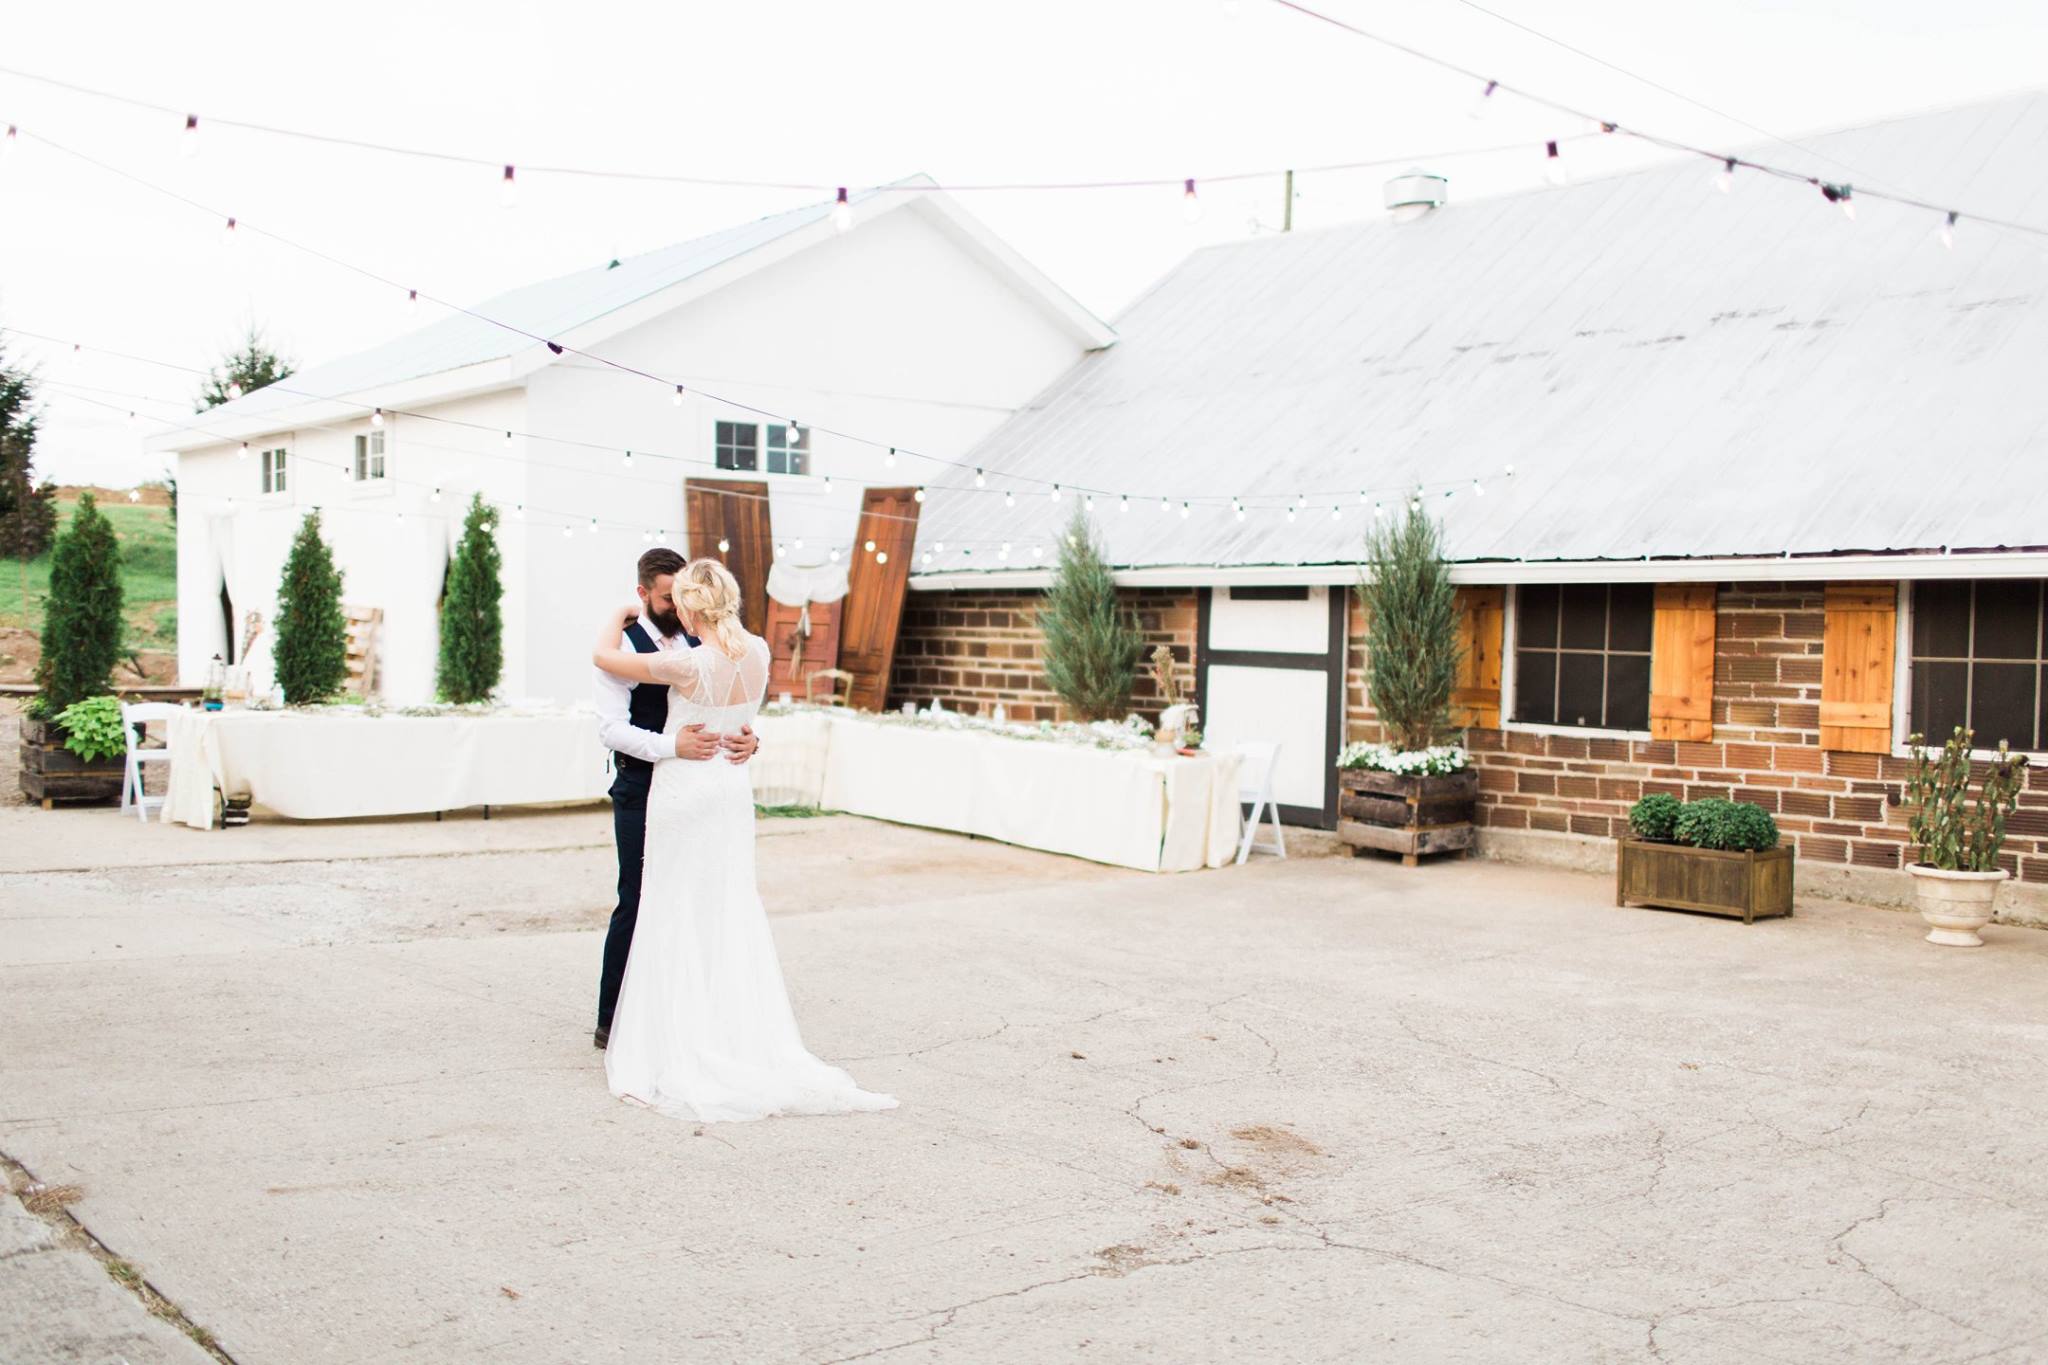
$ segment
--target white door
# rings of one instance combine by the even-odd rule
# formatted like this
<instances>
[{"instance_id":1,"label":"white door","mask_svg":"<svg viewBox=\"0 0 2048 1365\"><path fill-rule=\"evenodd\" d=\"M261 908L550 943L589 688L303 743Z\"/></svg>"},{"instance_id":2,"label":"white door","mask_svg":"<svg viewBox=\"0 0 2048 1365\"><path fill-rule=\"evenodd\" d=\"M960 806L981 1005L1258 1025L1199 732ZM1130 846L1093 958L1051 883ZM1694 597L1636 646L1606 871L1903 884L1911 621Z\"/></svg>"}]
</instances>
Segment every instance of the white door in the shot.
<instances>
[{"instance_id":1,"label":"white door","mask_svg":"<svg viewBox=\"0 0 2048 1365\"><path fill-rule=\"evenodd\" d=\"M1205 748L1223 748L1248 741L1279 744L1273 795L1285 822L1333 829L1336 809L1335 760L1342 733L1346 614L1344 590L1320 586L1266 586L1207 589L1201 602L1198 698Z\"/></svg>"}]
</instances>

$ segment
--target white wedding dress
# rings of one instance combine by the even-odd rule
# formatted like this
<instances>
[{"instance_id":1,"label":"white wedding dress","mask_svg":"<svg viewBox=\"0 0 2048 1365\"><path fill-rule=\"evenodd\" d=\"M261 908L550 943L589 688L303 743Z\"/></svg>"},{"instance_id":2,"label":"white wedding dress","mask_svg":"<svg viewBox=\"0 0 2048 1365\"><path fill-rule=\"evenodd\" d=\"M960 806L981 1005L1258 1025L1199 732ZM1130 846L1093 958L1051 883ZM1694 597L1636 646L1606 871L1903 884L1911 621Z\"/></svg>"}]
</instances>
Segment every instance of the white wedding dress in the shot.
<instances>
[{"instance_id":1,"label":"white wedding dress","mask_svg":"<svg viewBox=\"0 0 2048 1365\"><path fill-rule=\"evenodd\" d=\"M604 1060L610 1092L684 1119L743 1121L776 1115L845 1113L895 1108L897 1098L861 1089L848 1073L807 1052L790 1006L771 931L756 885L753 795L747 768L718 757L703 761L673 760L656 764L647 803L645 858L638 918ZM770 653L765 641L749 634L743 656L735 661L711 643L648 656L656 679L671 685L665 736L697 722L713 733L733 734L754 719L766 688Z\"/></svg>"}]
</instances>

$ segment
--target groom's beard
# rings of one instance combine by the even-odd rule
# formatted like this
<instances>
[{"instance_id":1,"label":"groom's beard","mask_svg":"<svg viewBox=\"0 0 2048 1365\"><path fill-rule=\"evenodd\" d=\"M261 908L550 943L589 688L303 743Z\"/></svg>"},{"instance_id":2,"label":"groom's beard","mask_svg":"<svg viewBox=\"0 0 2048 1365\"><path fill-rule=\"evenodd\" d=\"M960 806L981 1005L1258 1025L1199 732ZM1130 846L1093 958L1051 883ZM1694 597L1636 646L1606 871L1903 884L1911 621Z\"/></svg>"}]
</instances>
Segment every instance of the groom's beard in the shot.
<instances>
[{"instance_id":1,"label":"groom's beard","mask_svg":"<svg viewBox=\"0 0 2048 1365\"><path fill-rule=\"evenodd\" d=\"M648 612L648 619L664 637L674 637L683 634L683 628L678 614L673 610L666 612L658 612L650 608Z\"/></svg>"}]
</instances>

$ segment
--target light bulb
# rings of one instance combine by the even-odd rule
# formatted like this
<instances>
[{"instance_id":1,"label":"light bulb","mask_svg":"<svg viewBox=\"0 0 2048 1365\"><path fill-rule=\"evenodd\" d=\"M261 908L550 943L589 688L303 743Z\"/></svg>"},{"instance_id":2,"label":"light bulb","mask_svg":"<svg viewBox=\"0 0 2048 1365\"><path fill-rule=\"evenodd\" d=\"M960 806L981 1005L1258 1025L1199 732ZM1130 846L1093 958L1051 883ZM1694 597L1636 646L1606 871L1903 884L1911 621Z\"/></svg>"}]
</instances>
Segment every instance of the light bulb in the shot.
<instances>
[{"instance_id":1,"label":"light bulb","mask_svg":"<svg viewBox=\"0 0 2048 1365\"><path fill-rule=\"evenodd\" d=\"M187 115L180 145L181 156L190 157L196 153L198 120L196 115Z\"/></svg>"},{"instance_id":2,"label":"light bulb","mask_svg":"<svg viewBox=\"0 0 2048 1365\"><path fill-rule=\"evenodd\" d=\"M6 129L4 140L0 140L0 156L11 155L18 141L18 130L15 124L9 124Z\"/></svg>"},{"instance_id":3,"label":"light bulb","mask_svg":"<svg viewBox=\"0 0 2048 1365\"><path fill-rule=\"evenodd\" d=\"M922 564L928 565L932 562L933 554L931 551L922 552L921 559Z\"/></svg>"},{"instance_id":4,"label":"light bulb","mask_svg":"<svg viewBox=\"0 0 2048 1365\"><path fill-rule=\"evenodd\" d=\"M934 551L938 553L943 553L945 549L945 543L942 541L937 541L933 547Z\"/></svg>"},{"instance_id":5,"label":"light bulb","mask_svg":"<svg viewBox=\"0 0 2048 1365\"><path fill-rule=\"evenodd\" d=\"M876 561L878 565L885 565L888 561L888 556L887 552L878 552L876 556Z\"/></svg>"},{"instance_id":6,"label":"light bulb","mask_svg":"<svg viewBox=\"0 0 2048 1365\"><path fill-rule=\"evenodd\" d=\"M1191 508L1188 502L1184 501L1181 505L1180 514L1183 519L1189 518L1191 512Z\"/></svg>"},{"instance_id":7,"label":"light bulb","mask_svg":"<svg viewBox=\"0 0 2048 1365\"><path fill-rule=\"evenodd\" d=\"M876 543L873 539L869 539L864 542L864 550L873 554L876 550Z\"/></svg>"},{"instance_id":8,"label":"light bulb","mask_svg":"<svg viewBox=\"0 0 2048 1365\"><path fill-rule=\"evenodd\" d=\"M1376 520L1384 517L1384 507L1376 501L1373 505L1373 515Z\"/></svg>"},{"instance_id":9,"label":"light bulb","mask_svg":"<svg viewBox=\"0 0 2048 1365\"><path fill-rule=\"evenodd\" d=\"M1937 233L1942 246L1946 249L1952 250L1954 246L1955 234L1954 230L1959 216L1958 211L1948 211L1945 220Z\"/></svg>"},{"instance_id":10,"label":"light bulb","mask_svg":"<svg viewBox=\"0 0 2048 1365\"><path fill-rule=\"evenodd\" d=\"M417 314L418 294L417 289L410 289L408 292L407 307L408 316Z\"/></svg>"},{"instance_id":11,"label":"light bulb","mask_svg":"<svg viewBox=\"0 0 2048 1365\"><path fill-rule=\"evenodd\" d=\"M1475 478L1472 482L1472 489L1475 496L1484 496L1485 490L1483 486L1479 480Z\"/></svg>"},{"instance_id":12,"label":"light bulb","mask_svg":"<svg viewBox=\"0 0 2048 1365\"><path fill-rule=\"evenodd\" d=\"M1033 545L1033 559L1039 559L1043 558L1044 548L1042 544L1040 545Z\"/></svg>"},{"instance_id":13,"label":"light bulb","mask_svg":"<svg viewBox=\"0 0 2048 1365\"><path fill-rule=\"evenodd\" d=\"M589 521L588 529L590 533L594 535L599 531L597 519L593 516Z\"/></svg>"},{"instance_id":14,"label":"light bulb","mask_svg":"<svg viewBox=\"0 0 2048 1365\"><path fill-rule=\"evenodd\" d=\"M1014 492L1006 490L1004 496L1004 504L1006 508L1011 508L1015 506Z\"/></svg>"},{"instance_id":15,"label":"light bulb","mask_svg":"<svg viewBox=\"0 0 2048 1365\"><path fill-rule=\"evenodd\" d=\"M1852 196L1852 188L1846 184L1838 186L1830 183L1822 182L1820 188L1824 198L1840 207L1846 218L1853 221L1855 217L1855 207Z\"/></svg>"},{"instance_id":16,"label":"light bulb","mask_svg":"<svg viewBox=\"0 0 2048 1365\"><path fill-rule=\"evenodd\" d=\"M822 491L826 494L830 494L832 490L832 483L830 475L824 475L822 482Z\"/></svg>"},{"instance_id":17,"label":"light bulb","mask_svg":"<svg viewBox=\"0 0 2048 1365\"><path fill-rule=\"evenodd\" d=\"M1194 223L1201 218L1203 210L1196 193L1195 180L1191 178L1184 181L1185 188L1182 203L1183 218L1190 223Z\"/></svg>"},{"instance_id":18,"label":"light bulb","mask_svg":"<svg viewBox=\"0 0 2048 1365\"><path fill-rule=\"evenodd\" d=\"M226 390L228 396L231 400L240 398L244 391L242 386L237 379L229 383Z\"/></svg>"},{"instance_id":19,"label":"light bulb","mask_svg":"<svg viewBox=\"0 0 2048 1365\"><path fill-rule=\"evenodd\" d=\"M517 198L515 167L507 163L503 169L501 181L501 204L508 208L515 205Z\"/></svg>"},{"instance_id":20,"label":"light bulb","mask_svg":"<svg viewBox=\"0 0 2048 1365\"><path fill-rule=\"evenodd\" d=\"M442 499L441 489L437 486L431 491L430 500L435 503L439 503Z\"/></svg>"},{"instance_id":21,"label":"light bulb","mask_svg":"<svg viewBox=\"0 0 2048 1365\"><path fill-rule=\"evenodd\" d=\"M1159 506L1160 514L1165 514L1171 510L1171 504L1169 498L1162 496Z\"/></svg>"},{"instance_id":22,"label":"light bulb","mask_svg":"<svg viewBox=\"0 0 2048 1365\"><path fill-rule=\"evenodd\" d=\"M921 504L926 501L926 490L921 486L914 490L913 496L914 501Z\"/></svg>"},{"instance_id":23,"label":"light bulb","mask_svg":"<svg viewBox=\"0 0 2048 1365\"><path fill-rule=\"evenodd\" d=\"M565 539L573 539L574 529L572 525L565 525L563 529L563 535Z\"/></svg>"},{"instance_id":24,"label":"light bulb","mask_svg":"<svg viewBox=\"0 0 2048 1365\"><path fill-rule=\"evenodd\" d=\"M127 420L130 427L137 425L138 420L137 415L134 411L129 411Z\"/></svg>"},{"instance_id":25,"label":"light bulb","mask_svg":"<svg viewBox=\"0 0 2048 1365\"><path fill-rule=\"evenodd\" d=\"M839 551L835 547L829 550L828 555L830 562L836 563L839 559Z\"/></svg>"},{"instance_id":26,"label":"light bulb","mask_svg":"<svg viewBox=\"0 0 2048 1365\"><path fill-rule=\"evenodd\" d=\"M139 489L130 489L128 492L128 500L132 503L136 503L140 501L141 495Z\"/></svg>"},{"instance_id":27,"label":"light bulb","mask_svg":"<svg viewBox=\"0 0 2048 1365\"><path fill-rule=\"evenodd\" d=\"M1715 177L1714 183L1717 190L1723 194L1731 193L1734 179L1734 172L1737 164L1735 158L1727 158L1724 162L1723 168Z\"/></svg>"},{"instance_id":28,"label":"light bulb","mask_svg":"<svg viewBox=\"0 0 2048 1365\"><path fill-rule=\"evenodd\" d=\"M1553 185L1563 185L1567 179L1567 174L1560 155L1558 143L1554 140L1546 142L1545 174L1547 181Z\"/></svg>"},{"instance_id":29,"label":"light bulb","mask_svg":"<svg viewBox=\"0 0 2048 1365\"><path fill-rule=\"evenodd\" d=\"M785 552L783 543L777 542L774 547L774 555L779 558L783 556Z\"/></svg>"},{"instance_id":30,"label":"light bulb","mask_svg":"<svg viewBox=\"0 0 2048 1365\"><path fill-rule=\"evenodd\" d=\"M717 549L720 554L724 554L730 552L730 543L728 538L721 537L717 544Z\"/></svg>"},{"instance_id":31,"label":"light bulb","mask_svg":"<svg viewBox=\"0 0 2048 1365\"><path fill-rule=\"evenodd\" d=\"M1468 112L1469 117L1475 120L1484 118L1491 108L1491 99L1498 87L1498 81L1488 80Z\"/></svg>"},{"instance_id":32,"label":"light bulb","mask_svg":"<svg viewBox=\"0 0 2048 1365\"><path fill-rule=\"evenodd\" d=\"M1051 500L1055 502L1060 501L1061 491L1060 484L1054 483L1051 488L1050 493Z\"/></svg>"},{"instance_id":33,"label":"light bulb","mask_svg":"<svg viewBox=\"0 0 2048 1365\"><path fill-rule=\"evenodd\" d=\"M1291 524L1296 521L1297 512L1295 508L1289 507L1286 512L1286 520Z\"/></svg>"},{"instance_id":34,"label":"light bulb","mask_svg":"<svg viewBox=\"0 0 2048 1365\"><path fill-rule=\"evenodd\" d=\"M1367 504L1369 500L1366 492L1362 490L1358 496L1359 503L1363 505Z\"/></svg>"},{"instance_id":35,"label":"light bulb","mask_svg":"<svg viewBox=\"0 0 2048 1365\"><path fill-rule=\"evenodd\" d=\"M231 244L235 241L236 235L237 219L233 216L227 216L223 230L223 242Z\"/></svg>"},{"instance_id":36,"label":"light bulb","mask_svg":"<svg viewBox=\"0 0 2048 1365\"><path fill-rule=\"evenodd\" d=\"M238 454L238 459L246 459L249 453L249 446L247 442L242 442L239 447Z\"/></svg>"},{"instance_id":37,"label":"light bulb","mask_svg":"<svg viewBox=\"0 0 2048 1365\"><path fill-rule=\"evenodd\" d=\"M1305 493L1298 494L1297 503L1297 509L1306 510L1308 503Z\"/></svg>"},{"instance_id":38,"label":"light bulb","mask_svg":"<svg viewBox=\"0 0 2048 1365\"><path fill-rule=\"evenodd\" d=\"M385 419L380 407L374 409L369 423L374 428L382 428L385 424ZM240 388L236 384L230 388Z\"/></svg>"},{"instance_id":39,"label":"light bulb","mask_svg":"<svg viewBox=\"0 0 2048 1365\"><path fill-rule=\"evenodd\" d=\"M800 551L804 548L804 538L798 537L793 540L793 549Z\"/></svg>"},{"instance_id":40,"label":"light bulb","mask_svg":"<svg viewBox=\"0 0 2048 1365\"><path fill-rule=\"evenodd\" d=\"M681 407L683 403L685 390L683 385L677 384L674 389L672 401L673 406L677 407Z\"/></svg>"},{"instance_id":41,"label":"light bulb","mask_svg":"<svg viewBox=\"0 0 2048 1365\"><path fill-rule=\"evenodd\" d=\"M514 515L515 519L523 521L525 518L525 511L522 503L515 504Z\"/></svg>"},{"instance_id":42,"label":"light bulb","mask_svg":"<svg viewBox=\"0 0 2048 1365\"><path fill-rule=\"evenodd\" d=\"M504 436L504 444L506 449L511 449L513 445L513 433L508 430Z\"/></svg>"},{"instance_id":43,"label":"light bulb","mask_svg":"<svg viewBox=\"0 0 2048 1365\"><path fill-rule=\"evenodd\" d=\"M1334 521L1341 520L1342 512L1340 507L1333 505L1331 509L1331 519Z\"/></svg>"},{"instance_id":44,"label":"light bulb","mask_svg":"<svg viewBox=\"0 0 2048 1365\"><path fill-rule=\"evenodd\" d=\"M894 447L889 448L885 457L885 467L891 469L895 468L897 460L896 451Z\"/></svg>"},{"instance_id":45,"label":"light bulb","mask_svg":"<svg viewBox=\"0 0 2048 1365\"><path fill-rule=\"evenodd\" d=\"M1504 466L1504 475L1511 478L1515 472L1515 468L1514 464L1510 462Z\"/></svg>"},{"instance_id":46,"label":"light bulb","mask_svg":"<svg viewBox=\"0 0 2048 1365\"><path fill-rule=\"evenodd\" d=\"M633 467L633 452L629 449L624 451L622 463L625 468L629 470Z\"/></svg>"},{"instance_id":47,"label":"light bulb","mask_svg":"<svg viewBox=\"0 0 2048 1365\"><path fill-rule=\"evenodd\" d=\"M976 468L975 473L974 484L978 488L986 486L986 480L984 472L981 468Z\"/></svg>"},{"instance_id":48,"label":"light bulb","mask_svg":"<svg viewBox=\"0 0 2048 1365\"><path fill-rule=\"evenodd\" d=\"M649 530L643 530L641 534L641 539L644 544L651 543L652 539L652 532Z\"/></svg>"},{"instance_id":49,"label":"light bulb","mask_svg":"<svg viewBox=\"0 0 2048 1365\"><path fill-rule=\"evenodd\" d=\"M1095 511L1095 500L1094 495L1090 494L1084 498L1084 504L1087 511L1091 514Z\"/></svg>"},{"instance_id":50,"label":"light bulb","mask_svg":"<svg viewBox=\"0 0 2048 1365\"><path fill-rule=\"evenodd\" d=\"M1007 559L1010 551L1010 543L1006 541L1001 544L999 552L999 558Z\"/></svg>"},{"instance_id":51,"label":"light bulb","mask_svg":"<svg viewBox=\"0 0 2048 1365\"><path fill-rule=\"evenodd\" d=\"M838 187L836 201L831 214L831 220L835 232L842 234L849 231L854 225L854 219L848 196L848 190L844 187Z\"/></svg>"},{"instance_id":52,"label":"light bulb","mask_svg":"<svg viewBox=\"0 0 2048 1365\"><path fill-rule=\"evenodd\" d=\"M1235 508L1235 513L1236 519L1240 522L1247 520L1247 511L1240 505Z\"/></svg>"}]
</instances>

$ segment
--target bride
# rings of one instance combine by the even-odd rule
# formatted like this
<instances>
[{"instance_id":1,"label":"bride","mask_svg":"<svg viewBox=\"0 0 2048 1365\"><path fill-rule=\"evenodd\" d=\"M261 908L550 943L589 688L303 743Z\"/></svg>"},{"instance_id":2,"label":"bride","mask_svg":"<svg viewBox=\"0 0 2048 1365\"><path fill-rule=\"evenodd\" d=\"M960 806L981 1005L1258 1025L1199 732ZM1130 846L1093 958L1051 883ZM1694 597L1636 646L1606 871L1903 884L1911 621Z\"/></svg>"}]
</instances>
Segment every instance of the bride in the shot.
<instances>
[{"instance_id":1,"label":"bride","mask_svg":"<svg viewBox=\"0 0 2048 1365\"><path fill-rule=\"evenodd\" d=\"M655 767L647 803L645 859L638 920L604 1059L610 1092L680 1118L708 1121L883 1110L899 1105L893 1096L861 1090L849 1074L806 1051L794 1018L755 877L754 809L748 769L728 763L665 761ZM682 726L701 723L708 733L732 733L753 720L766 688L770 654L766 642L740 625L738 585L722 563L700 558L675 576L674 601L686 631L703 643L645 655L620 649L621 612L607 615L593 654L598 668L635 683L668 684L670 697L665 733L671 740ZM638 602L624 612L627 622L640 619Z\"/></svg>"}]
</instances>

